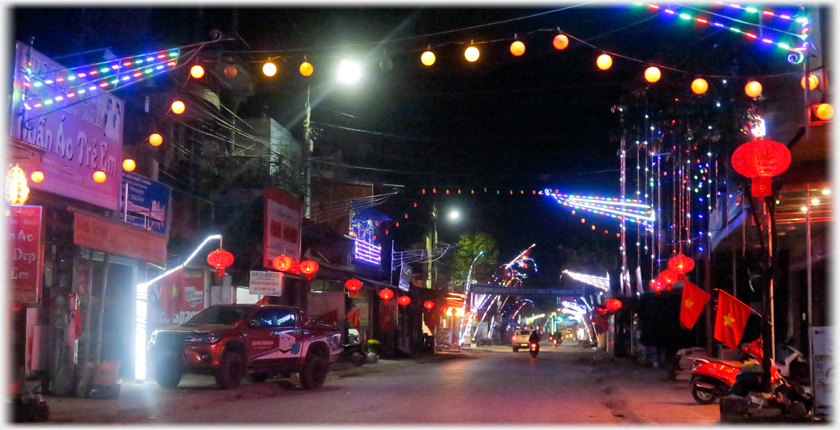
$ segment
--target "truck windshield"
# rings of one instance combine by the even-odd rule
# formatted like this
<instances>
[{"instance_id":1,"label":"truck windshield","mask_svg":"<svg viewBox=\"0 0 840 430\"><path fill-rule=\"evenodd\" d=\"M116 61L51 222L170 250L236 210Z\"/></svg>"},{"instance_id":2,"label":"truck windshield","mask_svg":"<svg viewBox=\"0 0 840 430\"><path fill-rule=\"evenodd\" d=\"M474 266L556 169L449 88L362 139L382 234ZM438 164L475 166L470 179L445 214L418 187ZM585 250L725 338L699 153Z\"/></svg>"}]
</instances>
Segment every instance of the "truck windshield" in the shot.
<instances>
[{"instance_id":1,"label":"truck windshield","mask_svg":"<svg viewBox=\"0 0 840 430\"><path fill-rule=\"evenodd\" d=\"M212 306L197 314L183 325L219 324L222 325L235 325L236 322L244 318L246 312L244 309L227 306Z\"/></svg>"}]
</instances>

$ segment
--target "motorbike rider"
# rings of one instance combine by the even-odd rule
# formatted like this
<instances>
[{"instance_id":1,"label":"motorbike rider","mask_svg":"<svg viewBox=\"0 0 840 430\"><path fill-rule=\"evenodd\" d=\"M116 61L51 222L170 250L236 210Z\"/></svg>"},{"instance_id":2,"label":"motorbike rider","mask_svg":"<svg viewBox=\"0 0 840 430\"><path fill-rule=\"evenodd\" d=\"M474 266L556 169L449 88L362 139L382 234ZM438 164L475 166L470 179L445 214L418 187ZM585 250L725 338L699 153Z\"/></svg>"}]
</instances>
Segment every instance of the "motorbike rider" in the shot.
<instances>
[{"instance_id":1,"label":"motorbike rider","mask_svg":"<svg viewBox=\"0 0 840 430\"><path fill-rule=\"evenodd\" d=\"M537 330L533 330L529 338L529 343L535 343L539 344L540 340L540 338L539 334Z\"/></svg>"}]
</instances>

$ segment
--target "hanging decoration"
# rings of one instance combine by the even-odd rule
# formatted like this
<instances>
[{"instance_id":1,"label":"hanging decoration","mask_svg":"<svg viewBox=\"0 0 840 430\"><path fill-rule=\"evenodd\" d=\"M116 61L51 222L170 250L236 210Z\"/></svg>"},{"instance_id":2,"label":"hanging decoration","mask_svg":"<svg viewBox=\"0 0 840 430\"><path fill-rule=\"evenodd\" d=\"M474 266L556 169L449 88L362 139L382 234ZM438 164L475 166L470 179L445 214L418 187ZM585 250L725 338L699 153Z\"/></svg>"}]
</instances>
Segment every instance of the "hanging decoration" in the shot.
<instances>
[{"instance_id":1,"label":"hanging decoration","mask_svg":"<svg viewBox=\"0 0 840 430\"><path fill-rule=\"evenodd\" d=\"M345 288L350 291L350 296L355 296L357 291L361 289L363 284L362 283L359 279L353 278L348 280L345 283Z\"/></svg>"},{"instance_id":2,"label":"hanging decoration","mask_svg":"<svg viewBox=\"0 0 840 430\"><path fill-rule=\"evenodd\" d=\"M185 105L182 101L178 100L177 100L172 103L171 107L171 111L176 114L182 114L185 110Z\"/></svg>"},{"instance_id":3,"label":"hanging decoration","mask_svg":"<svg viewBox=\"0 0 840 430\"><path fill-rule=\"evenodd\" d=\"M299 70L300 70L301 75L306 77L311 76L314 70L312 65L306 61L304 61L300 66Z\"/></svg>"},{"instance_id":4,"label":"hanging decoration","mask_svg":"<svg viewBox=\"0 0 840 430\"><path fill-rule=\"evenodd\" d=\"M355 259L368 264L377 265L381 265L381 247L375 242L376 238L376 227L374 222L370 219L363 218L359 212L353 212L351 216L349 237L354 238L354 251Z\"/></svg>"},{"instance_id":5,"label":"hanging decoration","mask_svg":"<svg viewBox=\"0 0 840 430\"><path fill-rule=\"evenodd\" d=\"M100 170L96 170L93 174L93 180L97 183L104 183L107 178L106 174L104 171Z\"/></svg>"},{"instance_id":6,"label":"hanging decoration","mask_svg":"<svg viewBox=\"0 0 840 430\"><path fill-rule=\"evenodd\" d=\"M759 82L755 81L749 81L745 86L745 93L750 97L755 98L760 96L762 92L762 86Z\"/></svg>"},{"instance_id":7,"label":"hanging decoration","mask_svg":"<svg viewBox=\"0 0 840 430\"><path fill-rule=\"evenodd\" d=\"M665 282L660 278L656 278L651 280L649 284L650 288L657 294L666 288Z\"/></svg>"},{"instance_id":8,"label":"hanging decoration","mask_svg":"<svg viewBox=\"0 0 840 430\"><path fill-rule=\"evenodd\" d=\"M569 40L567 36L563 34L557 34L553 39L553 45L555 49L560 50L564 50L569 44Z\"/></svg>"},{"instance_id":9,"label":"hanging decoration","mask_svg":"<svg viewBox=\"0 0 840 430\"><path fill-rule=\"evenodd\" d=\"M191 67L190 72L191 77L195 79L200 79L204 76L205 72L203 67L200 65L195 65Z\"/></svg>"},{"instance_id":10,"label":"hanging decoration","mask_svg":"<svg viewBox=\"0 0 840 430\"><path fill-rule=\"evenodd\" d=\"M600 277L596 276L577 273L566 270L563 270L563 274L567 275L573 279L578 281L595 287L600 289L604 291L608 291L610 287L609 284L610 282L609 273L606 274L606 277Z\"/></svg>"},{"instance_id":11,"label":"hanging decoration","mask_svg":"<svg viewBox=\"0 0 840 430\"><path fill-rule=\"evenodd\" d=\"M612 58L607 54L601 54L597 59L596 63L598 68L602 70L606 70L610 68L612 65Z\"/></svg>"},{"instance_id":12,"label":"hanging decoration","mask_svg":"<svg viewBox=\"0 0 840 430\"><path fill-rule=\"evenodd\" d=\"M421 63L426 66L431 66L435 63L436 57L435 59L435 54L429 50L426 50L421 56Z\"/></svg>"},{"instance_id":13,"label":"hanging decoration","mask_svg":"<svg viewBox=\"0 0 840 430\"><path fill-rule=\"evenodd\" d=\"M207 260L208 264L215 268L216 268L216 276L223 276L225 273L225 268L230 266L233 263L234 259L233 255L229 252L223 249L218 249L212 252L208 255Z\"/></svg>"},{"instance_id":14,"label":"hanging decoration","mask_svg":"<svg viewBox=\"0 0 840 430\"><path fill-rule=\"evenodd\" d=\"M705 79L701 78L697 78L692 81L691 88L693 93L700 95L705 93L708 89L708 83Z\"/></svg>"},{"instance_id":15,"label":"hanging decoration","mask_svg":"<svg viewBox=\"0 0 840 430\"><path fill-rule=\"evenodd\" d=\"M13 206L20 206L24 205L29 196L30 190L27 183L25 172L16 164L15 166L8 171L6 182L6 200Z\"/></svg>"},{"instance_id":16,"label":"hanging decoration","mask_svg":"<svg viewBox=\"0 0 840 430\"><path fill-rule=\"evenodd\" d=\"M526 48L525 47L524 43L518 40L516 40L511 44L510 49L511 54L517 57L518 57L524 54Z\"/></svg>"},{"instance_id":17,"label":"hanging decoration","mask_svg":"<svg viewBox=\"0 0 840 430\"><path fill-rule=\"evenodd\" d=\"M786 146L776 141L760 139L746 143L738 147L732 155L731 162L733 169L740 174L751 179L751 193L753 197L763 197L770 196L772 188L771 178L780 174L787 170L791 162L791 153Z\"/></svg>"},{"instance_id":18,"label":"hanging decoration","mask_svg":"<svg viewBox=\"0 0 840 430\"><path fill-rule=\"evenodd\" d=\"M33 182L38 183L42 182L44 178L44 176L43 172L36 170L35 169L30 176Z\"/></svg>"},{"instance_id":19,"label":"hanging decoration","mask_svg":"<svg viewBox=\"0 0 840 430\"><path fill-rule=\"evenodd\" d=\"M670 269L667 269L660 272L659 276L666 285L667 288L670 288L670 286L679 280L679 273Z\"/></svg>"},{"instance_id":20,"label":"hanging decoration","mask_svg":"<svg viewBox=\"0 0 840 430\"><path fill-rule=\"evenodd\" d=\"M554 198L563 206L570 206L576 209L580 209L622 220L634 222L644 225L649 228L655 218L651 206L634 199L625 199L625 201L615 198L598 197L588 196L580 196L556 193L549 189L545 189L543 193Z\"/></svg>"},{"instance_id":21,"label":"hanging decoration","mask_svg":"<svg viewBox=\"0 0 840 430\"><path fill-rule=\"evenodd\" d=\"M646 80L651 83L658 82L661 77L661 72L659 68L653 66L649 67L645 70L644 76Z\"/></svg>"},{"instance_id":22,"label":"hanging decoration","mask_svg":"<svg viewBox=\"0 0 840 430\"><path fill-rule=\"evenodd\" d=\"M379 296L383 299L385 304L387 304L390 299L394 297L394 293L391 289L387 288L385 288L379 292Z\"/></svg>"},{"instance_id":23,"label":"hanging decoration","mask_svg":"<svg viewBox=\"0 0 840 430\"><path fill-rule=\"evenodd\" d=\"M478 48L474 46L469 46L465 51L465 56L466 60L470 62L474 62L478 60L480 55Z\"/></svg>"},{"instance_id":24,"label":"hanging decoration","mask_svg":"<svg viewBox=\"0 0 840 430\"><path fill-rule=\"evenodd\" d=\"M410 297L408 296L400 296L397 300L398 304L404 306L408 305L411 301Z\"/></svg>"},{"instance_id":25,"label":"hanging decoration","mask_svg":"<svg viewBox=\"0 0 840 430\"><path fill-rule=\"evenodd\" d=\"M435 303L432 301L425 301L423 305L425 309L430 310L435 307Z\"/></svg>"},{"instance_id":26,"label":"hanging decoration","mask_svg":"<svg viewBox=\"0 0 840 430\"><path fill-rule=\"evenodd\" d=\"M815 116L822 121L827 121L833 118L834 111L833 107L829 104L825 103L821 103L813 107L813 111Z\"/></svg>"},{"instance_id":27,"label":"hanging decoration","mask_svg":"<svg viewBox=\"0 0 840 430\"><path fill-rule=\"evenodd\" d=\"M319 264L312 260L303 260L299 266L300 272L304 273L307 280L311 280L316 272L319 270Z\"/></svg>"},{"instance_id":28,"label":"hanging decoration","mask_svg":"<svg viewBox=\"0 0 840 430\"><path fill-rule=\"evenodd\" d=\"M134 171L136 167L136 163L134 160L130 159L125 159L122 165L124 170L128 172L130 172Z\"/></svg>"},{"instance_id":29,"label":"hanging decoration","mask_svg":"<svg viewBox=\"0 0 840 430\"><path fill-rule=\"evenodd\" d=\"M154 133L150 135L148 139L150 144L155 147L161 146L162 142L162 137L159 133Z\"/></svg>"},{"instance_id":30,"label":"hanging decoration","mask_svg":"<svg viewBox=\"0 0 840 430\"><path fill-rule=\"evenodd\" d=\"M682 254L680 254L668 260L668 268L678 273L684 277L684 275L694 269L695 265L694 260Z\"/></svg>"},{"instance_id":31,"label":"hanging decoration","mask_svg":"<svg viewBox=\"0 0 840 430\"><path fill-rule=\"evenodd\" d=\"M299 269L299 266L296 261L292 258L286 255L281 255L274 258L272 262L272 265L276 270L294 273L297 273Z\"/></svg>"},{"instance_id":32,"label":"hanging decoration","mask_svg":"<svg viewBox=\"0 0 840 430\"><path fill-rule=\"evenodd\" d=\"M620 300L616 299L612 298L614 299L608 299L605 304L605 306L607 310L612 312L616 311L622 307L622 303Z\"/></svg>"}]
</instances>

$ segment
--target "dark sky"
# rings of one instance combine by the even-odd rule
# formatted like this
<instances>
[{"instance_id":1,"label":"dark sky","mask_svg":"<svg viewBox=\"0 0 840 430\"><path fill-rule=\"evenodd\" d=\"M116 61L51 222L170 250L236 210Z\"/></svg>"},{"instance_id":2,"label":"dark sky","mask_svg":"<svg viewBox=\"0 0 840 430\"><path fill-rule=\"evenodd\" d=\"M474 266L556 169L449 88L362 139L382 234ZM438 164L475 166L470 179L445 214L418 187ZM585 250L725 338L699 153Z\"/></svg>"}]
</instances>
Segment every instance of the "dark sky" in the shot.
<instances>
[{"instance_id":1,"label":"dark sky","mask_svg":"<svg viewBox=\"0 0 840 430\"><path fill-rule=\"evenodd\" d=\"M625 94L644 87L641 76L648 63L666 65L663 80L678 79L690 81L692 75L745 75L764 71L768 62L784 63L784 55L728 32L687 23L632 5L581 7L573 3L535 4L531 7L466 8L457 4L448 7L341 4L308 9L257 2L238 9L218 8L196 9L187 4L170 6L164 2L154 9L141 9L136 4L124 9L70 8L62 10L12 10L15 39L26 41L34 35L36 49L54 57L108 46L120 57L209 40L213 28L236 39L223 45L251 64L258 81L256 93L242 108L241 116L267 114L299 134L307 88L312 88L312 121L318 132L316 156L340 151L346 163L369 168L356 173L389 182L406 185L409 194L423 188L530 190L548 187L571 193L619 195L619 166L616 117L610 110ZM599 238L586 239L595 233L547 197L521 196L503 198L489 193L479 198L462 196L458 205L466 208L470 223L460 228L487 230L502 242L502 259L506 261L533 243L547 250L587 240L601 241L618 251L617 226L602 218L598 224ZM334 86L330 70L343 55L366 61L364 81L354 89ZM257 75L261 61L279 56L280 72L273 80ZM598 71L594 60L603 50L618 54L610 71ZM569 47L559 52L550 44L558 29L572 36ZM472 65L464 60L463 51L471 42L481 49L481 59ZM508 49L515 36L527 45L525 56L513 57ZM418 58L427 47L434 51L438 60L432 68L423 66ZM312 77L304 78L296 71L304 56L316 69ZM386 58L393 66L387 71L379 66Z\"/></svg>"}]
</instances>

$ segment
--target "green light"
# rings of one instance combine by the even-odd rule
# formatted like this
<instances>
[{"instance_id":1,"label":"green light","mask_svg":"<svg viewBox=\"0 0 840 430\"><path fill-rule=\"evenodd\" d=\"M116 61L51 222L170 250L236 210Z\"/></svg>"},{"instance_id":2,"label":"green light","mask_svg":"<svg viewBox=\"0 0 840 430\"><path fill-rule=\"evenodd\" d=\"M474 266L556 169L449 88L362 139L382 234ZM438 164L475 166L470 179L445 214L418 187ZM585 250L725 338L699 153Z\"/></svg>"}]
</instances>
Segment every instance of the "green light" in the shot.
<instances>
[{"instance_id":1,"label":"green light","mask_svg":"<svg viewBox=\"0 0 840 430\"><path fill-rule=\"evenodd\" d=\"M169 55L171 57L175 57L179 54L178 53L177 51L172 51L174 52L170 52Z\"/></svg>"},{"instance_id":2,"label":"green light","mask_svg":"<svg viewBox=\"0 0 840 430\"><path fill-rule=\"evenodd\" d=\"M691 16L685 13L680 13L679 16L682 19L687 20L691 20L692 18Z\"/></svg>"},{"instance_id":3,"label":"green light","mask_svg":"<svg viewBox=\"0 0 840 430\"><path fill-rule=\"evenodd\" d=\"M733 27L729 29L732 31L738 33L742 33L741 30L740 30L736 28Z\"/></svg>"},{"instance_id":4,"label":"green light","mask_svg":"<svg viewBox=\"0 0 840 430\"><path fill-rule=\"evenodd\" d=\"M757 13L758 11L755 7L749 6L744 9L747 11L753 13Z\"/></svg>"},{"instance_id":5,"label":"green light","mask_svg":"<svg viewBox=\"0 0 840 430\"><path fill-rule=\"evenodd\" d=\"M150 69L147 69L143 72L147 74L154 72L153 71L153 69L149 68Z\"/></svg>"}]
</instances>

